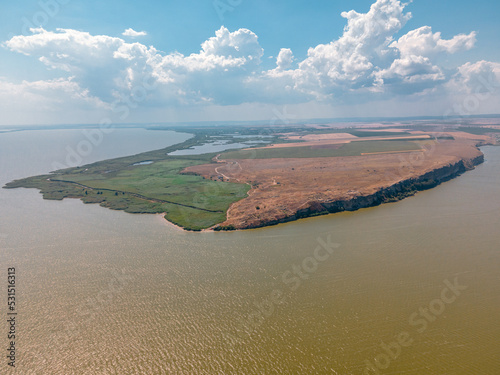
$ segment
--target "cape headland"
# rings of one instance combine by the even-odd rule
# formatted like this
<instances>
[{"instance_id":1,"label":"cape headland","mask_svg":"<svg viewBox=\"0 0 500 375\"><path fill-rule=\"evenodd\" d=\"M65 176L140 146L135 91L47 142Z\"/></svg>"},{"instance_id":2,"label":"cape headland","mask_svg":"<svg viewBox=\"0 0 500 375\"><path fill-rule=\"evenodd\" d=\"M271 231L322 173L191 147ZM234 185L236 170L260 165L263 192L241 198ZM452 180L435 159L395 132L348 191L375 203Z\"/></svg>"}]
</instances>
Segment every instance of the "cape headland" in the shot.
<instances>
[{"instance_id":1,"label":"cape headland","mask_svg":"<svg viewBox=\"0 0 500 375\"><path fill-rule=\"evenodd\" d=\"M46 175L36 176L10 182L4 188L38 188L46 199L80 198L84 203L98 203L102 206L131 213L163 213L166 220L187 230L228 230L256 228L323 214L356 210L402 199L455 177L483 162L484 158L478 146L495 144L500 134L500 125L471 123L464 126L422 123L403 124L399 123L370 124L358 123L342 129L338 124L290 125L274 128L272 132L262 126L167 128L195 134L192 138L180 144L163 149L56 171ZM189 151L215 143L240 144L238 149L201 154ZM254 145L241 149L241 143Z\"/></svg>"}]
</instances>

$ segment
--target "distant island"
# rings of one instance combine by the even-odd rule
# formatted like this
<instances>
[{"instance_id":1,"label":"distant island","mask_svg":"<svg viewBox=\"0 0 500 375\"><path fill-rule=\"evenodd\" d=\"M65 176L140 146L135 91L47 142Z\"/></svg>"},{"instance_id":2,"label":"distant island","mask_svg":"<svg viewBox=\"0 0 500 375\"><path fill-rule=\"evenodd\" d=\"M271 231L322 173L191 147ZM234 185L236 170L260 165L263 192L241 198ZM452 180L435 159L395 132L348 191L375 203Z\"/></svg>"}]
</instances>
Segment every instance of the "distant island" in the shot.
<instances>
[{"instance_id":1,"label":"distant island","mask_svg":"<svg viewBox=\"0 0 500 375\"><path fill-rule=\"evenodd\" d=\"M192 133L193 137L182 143L162 149L55 171L48 174L16 180L6 184L4 188L35 188L40 190L44 199L61 200L65 198L79 198L85 203L97 203L104 207L131 213L163 214L166 220L187 230L230 230L256 228L323 214L354 210L399 200L458 176L483 161L483 155L478 146L497 144L500 136L500 126L490 119L469 119L467 124L454 124L425 120L411 122L349 123L340 128L338 124L304 124L267 127L258 125L238 126L158 127L154 130L173 130ZM239 144L240 148L195 155L191 150L216 143Z\"/></svg>"}]
</instances>

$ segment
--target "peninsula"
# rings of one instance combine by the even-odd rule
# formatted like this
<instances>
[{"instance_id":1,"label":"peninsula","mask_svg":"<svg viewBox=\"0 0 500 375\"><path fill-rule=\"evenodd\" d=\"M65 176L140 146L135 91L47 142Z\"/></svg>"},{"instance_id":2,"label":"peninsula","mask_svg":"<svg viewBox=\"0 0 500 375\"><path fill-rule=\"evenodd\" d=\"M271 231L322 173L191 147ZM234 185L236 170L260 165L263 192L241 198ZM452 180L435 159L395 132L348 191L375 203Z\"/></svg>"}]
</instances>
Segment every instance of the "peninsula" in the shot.
<instances>
[{"instance_id":1,"label":"peninsula","mask_svg":"<svg viewBox=\"0 0 500 375\"><path fill-rule=\"evenodd\" d=\"M486 119L462 125L425 121L402 123L350 123L339 129L339 124L309 124L291 125L269 128L264 126L164 127L155 130L173 130L192 133L193 137L182 143L162 149L60 170L45 175L30 177L10 182L4 188L35 188L40 190L44 199L80 198L84 203L97 203L104 207L131 213L164 214L165 219L187 230L227 230L257 228L312 216L344 211L350 211L399 200L458 176L483 161L483 155L478 146L496 144L500 135L500 126ZM200 154L196 150L214 144L227 146L227 150Z\"/></svg>"}]
</instances>

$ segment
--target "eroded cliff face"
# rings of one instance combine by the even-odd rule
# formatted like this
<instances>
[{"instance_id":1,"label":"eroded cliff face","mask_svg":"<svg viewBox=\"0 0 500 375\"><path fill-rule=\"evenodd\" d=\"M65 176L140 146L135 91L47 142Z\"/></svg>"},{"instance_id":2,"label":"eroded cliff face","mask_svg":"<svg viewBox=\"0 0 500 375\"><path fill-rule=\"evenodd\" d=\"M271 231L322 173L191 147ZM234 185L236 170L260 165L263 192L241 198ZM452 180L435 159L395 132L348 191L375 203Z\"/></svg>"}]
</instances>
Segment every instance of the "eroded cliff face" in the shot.
<instances>
[{"instance_id":1,"label":"eroded cliff face","mask_svg":"<svg viewBox=\"0 0 500 375\"><path fill-rule=\"evenodd\" d=\"M229 211L228 219L214 230L250 229L292 221L308 217L344 211L353 211L403 199L419 191L429 189L458 176L484 161L484 156L475 144L469 144L453 155L451 148L446 145L437 151L435 149L417 168L406 168L400 156L386 155L383 160L378 156L373 158L372 163L355 164L357 160L351 161L357 169L351 170L346 167L349 173L342 175L339 168L352 160L338 158L331 170L322 179L322 184L313 184L314 180L319 180L313 172L309 169L309 177L302 177L312 180L311 186L308 190L303 184L300 189L289 181L277 186L265 186L264 182L250 191L250 196L238 202ZM319 164L314 168L327 170L327 164ZM330 173L341 177L329 179ZM364 174L363 178L358 178L361 170ZM317 163L328 163L327 159ZM282 179L275 176L274 181ZM306 165L310 169L312 165Z\"/></svg>"},{"instance_id":2,"label":"eroded cliff face","mask_svg":"<svg viewBox=\"0 0 500 375\"><path fill-rule=\"evenodd\" d=\"M480 164L484 162L484 156L482 155L473 159L461 160L456 163L442 167L418 177L405 180L395 184L389 187L380 189L376 193L364 196L356 196L351 199L328 202L323 202L311 201L308 206L299 210L293 215L288 216L278 220L274 220L266 221L265 217L261 222L255 222L248 226L236 229L248 229L272 225L296 220L303 218L326 214L347 211L354 211L364 208L376 206L385 203L394 202L413 195L419 191L427 190L456 177Z\"/></svg>"}]
</instances>

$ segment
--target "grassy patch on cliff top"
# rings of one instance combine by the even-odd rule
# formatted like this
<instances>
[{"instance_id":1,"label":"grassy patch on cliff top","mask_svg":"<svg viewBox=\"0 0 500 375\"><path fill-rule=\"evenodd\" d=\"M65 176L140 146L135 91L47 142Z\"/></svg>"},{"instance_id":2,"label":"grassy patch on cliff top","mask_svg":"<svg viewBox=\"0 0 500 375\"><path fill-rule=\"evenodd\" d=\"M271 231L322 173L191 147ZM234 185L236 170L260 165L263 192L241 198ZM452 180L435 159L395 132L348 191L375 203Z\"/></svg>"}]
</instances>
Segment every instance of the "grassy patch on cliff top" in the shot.
<instances>
[{"instance_id":1,"label":"grassy patch on cliff top","mask_svg":"<svg viewBox=\"0 0 500 375\"><path fill-rule=\"evenodd\" d=\"M325 145L321 146L308 146L292 147L270 148L239 150L222 153L219 159L257 159L280 158L303 158L326 157L360 156L364 153L392 152L416 150L420 148L417 142L402 140L386 141L358 141L345 144L335 145L329 148Z\"/></svg>"},{"instance_id":2,"label":"grassy patch on cliff top","mask_svg":"<svg viewBox=\"0 0 500 375\"><path fill-rule=\"evenodd\" d=\"M411 135L411 133L404 131L388 131L376 129L352 128L329 128L317 129L309 128L303 131L299 131L299 133L308 134L334 134L345 133L350 134L354 136L362 138L377 137L397 137L399 136L403 137Z\"/></svg>"},{"instance_id":3,"label":"grassy patch on cliff top","mask_svg":"<svg viewBox=\"0 0 500 375\"><path fill-rule=\"evenodd\" d=\"M402 131L402 132L380 131L375 131L353 130L349 130L345 132L348 133L357 137L397 137L399 136L404 137L410 135L412 134L407 132Z\"/></svg>"},{"instance_id":4,"label":"grassy patch on cliff top","mask_svg":"<svg viewBox=\"0 0 500 375\"><path fill-rule=\"evenodd\" d=\"M483 135L489 133L500 133L500 130L498 129L482 127L459 127L457 130L469 133L470 134L479 135Z\"/></svg>"}]
</instances>

